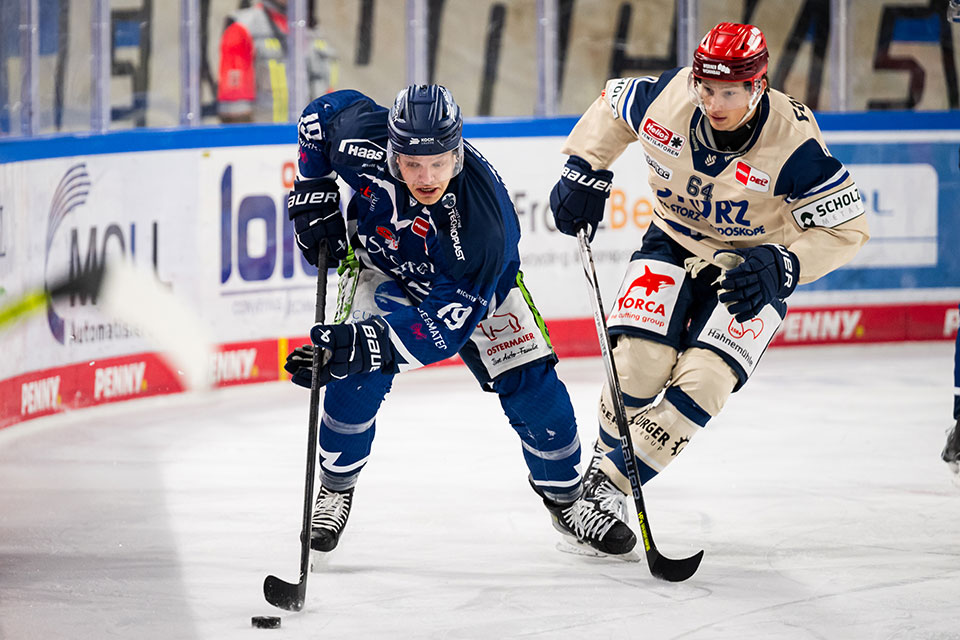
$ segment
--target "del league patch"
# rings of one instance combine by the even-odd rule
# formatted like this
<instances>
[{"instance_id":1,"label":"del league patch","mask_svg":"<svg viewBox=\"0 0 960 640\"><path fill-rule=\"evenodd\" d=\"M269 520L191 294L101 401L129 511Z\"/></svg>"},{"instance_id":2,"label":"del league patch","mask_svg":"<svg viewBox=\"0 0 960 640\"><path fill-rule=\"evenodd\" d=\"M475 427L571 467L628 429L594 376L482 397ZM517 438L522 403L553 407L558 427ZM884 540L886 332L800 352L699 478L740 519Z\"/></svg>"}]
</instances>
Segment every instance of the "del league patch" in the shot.
<instances>
[{"instance_id":1,"label":"del league patch","mask_svg":"<svg viewBox=\"0 0 960 640\"><path fill-rule=\"evenodd\" d=\"M685 137L678 134L658 123L651 118L646 118L644 121L640 131L640 137L647 142L659 150L675 158L678 157L686 141Z\"/></svg>"}]
</instances>

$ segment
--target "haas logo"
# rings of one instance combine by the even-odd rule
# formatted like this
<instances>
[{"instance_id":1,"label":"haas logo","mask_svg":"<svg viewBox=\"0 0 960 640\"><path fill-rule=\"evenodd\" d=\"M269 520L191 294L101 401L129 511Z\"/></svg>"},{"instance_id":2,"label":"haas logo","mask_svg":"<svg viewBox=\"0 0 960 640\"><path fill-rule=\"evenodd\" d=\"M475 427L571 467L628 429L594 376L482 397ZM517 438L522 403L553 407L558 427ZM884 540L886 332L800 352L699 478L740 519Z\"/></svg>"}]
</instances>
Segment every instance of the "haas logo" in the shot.
<instances>
[{"instance_id":1,"label":"haas logo","mask_svg":"<svg viewBox=\"0 0 960 640\"><path fill-rule=\"evenodd\" d=\"M674 285L675 281L672 277L651 272L649 266L645 265L643 274L632 282L628 288L624 296L618 300L618 308L622 308L626 300L634 289L640 287L645 290L645 296L649 296L654 293L661 292L661 287L666 286Z\"/></svg>"},{"instance_id":2,"label":"haas logo","mask_svg":"<svg viewBox=\"0 0 960 640\"><path fill-rule=\"evenodd\" d=\"M763 321L759 318L754 318L749 320L745 323L740 323L734 317L730 322L728 329L729 334L738 339L742 338L748 334L752 334L753 339L758 339L760 335L763 331L764 325Z\"/></svg>"},{"instance_id":3,"label":"haas logo","mask_svg":"<svg viewBox=\"0 0 960 640\"><path fill-rule=\"evenodd\" d=\"M514 333L518 333L523 329L517 317L513 314L508 312L504 314L494 314L486 321L480 324L481 329L486 337L492 341L496 339L496 334L510 330Z\"/></svg>"}]
</instances>

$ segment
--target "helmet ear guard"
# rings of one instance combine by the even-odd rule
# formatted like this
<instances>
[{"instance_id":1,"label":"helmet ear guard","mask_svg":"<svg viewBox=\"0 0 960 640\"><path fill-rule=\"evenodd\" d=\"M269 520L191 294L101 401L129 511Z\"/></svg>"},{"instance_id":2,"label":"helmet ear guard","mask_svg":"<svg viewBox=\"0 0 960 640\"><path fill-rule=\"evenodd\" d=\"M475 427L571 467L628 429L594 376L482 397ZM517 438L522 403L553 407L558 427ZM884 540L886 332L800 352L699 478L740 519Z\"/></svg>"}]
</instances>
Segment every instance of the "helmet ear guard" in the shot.
<instances>
[{"instance_id":1,"label":"helmet ear guard","mask_svg":"<svg viewBox=\"0 0 960 640\"><path fill-rule=\"evenodd\" d=\"M403 181L399 167L398 156L432 156L454 152L454 166L451 178L462 170L463 162L462 119L461 111L449 91L441 85L411 85L399 92L390 111L388 119L387 162L391 175Z\"/></svg>"}]
</instances>

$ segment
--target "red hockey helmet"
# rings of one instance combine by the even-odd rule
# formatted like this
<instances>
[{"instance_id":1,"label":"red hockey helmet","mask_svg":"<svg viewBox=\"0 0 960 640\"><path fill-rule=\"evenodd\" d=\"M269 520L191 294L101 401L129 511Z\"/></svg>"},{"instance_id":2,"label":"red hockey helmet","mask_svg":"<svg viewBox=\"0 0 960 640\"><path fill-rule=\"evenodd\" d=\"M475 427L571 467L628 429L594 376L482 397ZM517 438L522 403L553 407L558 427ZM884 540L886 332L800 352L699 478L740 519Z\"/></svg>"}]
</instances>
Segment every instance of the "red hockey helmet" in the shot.
<instances>
[{"instance_id":1,"label":"red hockey helmet","mask_svg":"<svg viewBox=\"0 0 960 640\"><path fill-rule=\"evenodd\" d=\"M723 22L711 29L703 38L694 54L693 63L693 75L698 78L731 82L742 81L748 82L758 79L766 72L769 57L764 35L757 26Z\"/></svg>"}]
</instances>

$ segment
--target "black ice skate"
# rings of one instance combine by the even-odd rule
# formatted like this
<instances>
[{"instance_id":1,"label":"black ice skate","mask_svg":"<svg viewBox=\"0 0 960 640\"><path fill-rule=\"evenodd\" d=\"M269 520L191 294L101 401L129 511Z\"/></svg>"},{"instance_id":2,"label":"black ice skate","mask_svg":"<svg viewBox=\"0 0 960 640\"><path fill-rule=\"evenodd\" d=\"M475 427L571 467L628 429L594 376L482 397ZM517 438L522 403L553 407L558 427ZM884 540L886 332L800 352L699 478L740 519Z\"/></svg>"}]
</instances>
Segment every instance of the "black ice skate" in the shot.
<instances>
[{"instance_id":1,"label":"black ice skate","mask_svg":"<svg viewBox=\"0 0 960 640\"><path fill-rule=\"evenodd\" d=\"M941 454L942 458L950 467L954 473L960 473L960 418L957 422L948 432L946 444Z\"/></svg>"},{"instance_id":2,"label":"black ice skate","mask_svg":"<svg viewBox=\"0 0 960 640\"><path fill-rule=\"evenodd\" d=\"M321 486L317 498L312 518L312 529L310 545L312 551L329 552L336 548L341 534L346 524L351 509L354 487L342 492L334 491Z\"/></svg>"},{"instance_id":3,"label":"black ice skate","mask_svg":"<svg viewBox=\"0 0 960 640\"><path fill-rule=\"evenodd\" d=\"M561 504L544 497L532 480L528 478L532 487L541 497L552 517L554 527L570 541L572 545L585 545L597 552L606 555L617 555L630 554L636 543L636 537L627 525L612 514L599 508L596 502L582 496L572 503Z\"/></svg>"},{"instance_id":4,"label":"black ice skate","mask_svg":"<svg viewBox=\"0 0 960 640\"><path fill-rule=\"evenodd\" d=\"M584 478L584 495L589 499L596 501L600 508L611 513L621 520L626 522L628 517L627 497L608 477L599 467L600 462L605 455L597 441L594 446L594 454Z\"/></svg>"}]
</instances>

